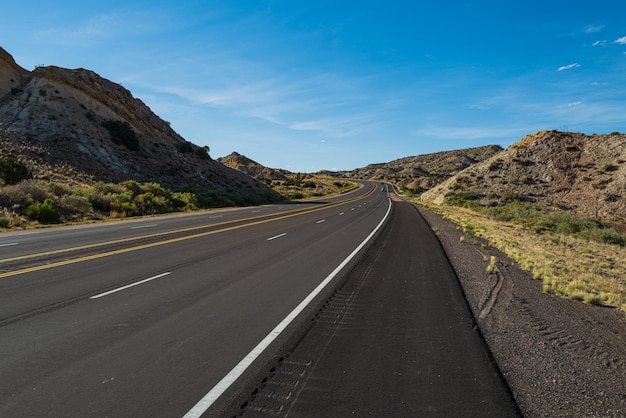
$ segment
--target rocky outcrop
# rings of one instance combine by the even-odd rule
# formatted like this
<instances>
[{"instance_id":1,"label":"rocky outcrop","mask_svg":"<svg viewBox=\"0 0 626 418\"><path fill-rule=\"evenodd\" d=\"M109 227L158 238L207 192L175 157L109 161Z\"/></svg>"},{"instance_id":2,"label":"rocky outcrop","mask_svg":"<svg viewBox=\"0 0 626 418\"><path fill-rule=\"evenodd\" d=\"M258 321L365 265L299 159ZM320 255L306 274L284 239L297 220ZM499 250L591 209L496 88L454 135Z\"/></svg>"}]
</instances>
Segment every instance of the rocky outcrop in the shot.
<instances>
[{"instance_id":1,"label":"rocky outcrop","mask_svg":"<svg viewBox=\"0 0 626 418\"><path fill-rule=\"evenodd\" d=\"M490 145L481 147L450 151L446 151L403 158L386 163L372 164L362 168L342 173L342 176L390 182L402 189L419 192L429 189L462 170L476 163L491 157L503 149L497 145Z\"/></svg>"},{"instance_id":2,"label":"rocky outcrop","mask_svg":"<svg viewBox=\"0 0 626 418\"><path fill-rule=\"evenodd\" d=\"M615 133L604 135L587 135L578 133L551 131L541 131L525 137L501 152L482 162L469 167L423 194L422 199L442 203L446 196L462 192L473 192L484 205L498 205L514 199L536 203L558 209L574 211L584 216L622 218L626 212L626 135Z\"/></svg>"},{"instance_id":3,"label":"rocky outcrop","mask_svg":"<svg viewBox=\"0 0 626 418\"><path fill-rule=\"evenodd\" d=\"M7 52L0 49L0 142L4 151L19 154L26 162L36 178L73 182L88 181L116 182L131 179L143 182L157 182L169 188L213 195L239 196L240 203L261 201L279 197L269 187L249 176L220 164L209 156L207 147L200 147L187 141L174 131L168 123L155 115L145 103L132 96L131 92L120 85L105 79L92 71L84 69L67 69L56 67L39 67L30 72L18 66ZM115 138L107 124L112 121L119 125L123 124L132 136L136 146L129 147Z\"/></svg>"},{"instance_id":4,"label":"rocky outcrop","mask_svg":"<svg viewBox=\"0 0 626 418\"><path fill-rule=\"evenodd\" d=\"M217 161L229 167L245 173L255 178L259 179L276 180L283 181L287 180L287 176L288 172L284 170L268 168L236 152L234 152L225 157L218 158Z\"/></svg>"},{"instance_id":5,"label":"rocky outcrop","mask_svg":"<svg viewBox=\"0 0 626 418\"><path fill-rule=\"evenodd\" d=\"M27 76L28 77L29 72L15 63L13 57L0 47L0 97L1 97L19 87Z\"/></svg>"}]
</instances>

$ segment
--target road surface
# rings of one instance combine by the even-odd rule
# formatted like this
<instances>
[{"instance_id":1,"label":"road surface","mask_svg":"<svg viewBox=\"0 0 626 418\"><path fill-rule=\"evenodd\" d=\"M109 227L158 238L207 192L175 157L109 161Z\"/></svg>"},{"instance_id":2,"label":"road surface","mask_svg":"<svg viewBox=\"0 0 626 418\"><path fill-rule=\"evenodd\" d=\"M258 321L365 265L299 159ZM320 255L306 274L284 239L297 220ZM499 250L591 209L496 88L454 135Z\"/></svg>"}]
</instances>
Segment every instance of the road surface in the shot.
<instances>
[{"instance_id":1,"label":"road surface","mask_svg":"<svg viewBox=\"0 0 626 418\"><path fill-rule=\"evenodd\" d=\"M409 203L391 203L386 187L364 181L364 187L347 195L317 201L234 209L0 235L0 417L81 416L130 417L267 416L276 413L280 416L516 416L517 410L478 333L451 268L432 232Z\"/></svg>"},{"instance_id":2,"label":"road surface","mask_svg":"<svg viewBox=\"0 0 626 418\"><path fill-rule=\"evenodd\" d=\"M294 205L273 205L171 217L157 217L133 221L0 235L0 417L75 416L183 416L217 384L358 247L387 214L390 201L377 185L368 185L353 193L338 198ZM266 350L267 356L298 326L299 318Z\"/></svg>"}]
</instances>

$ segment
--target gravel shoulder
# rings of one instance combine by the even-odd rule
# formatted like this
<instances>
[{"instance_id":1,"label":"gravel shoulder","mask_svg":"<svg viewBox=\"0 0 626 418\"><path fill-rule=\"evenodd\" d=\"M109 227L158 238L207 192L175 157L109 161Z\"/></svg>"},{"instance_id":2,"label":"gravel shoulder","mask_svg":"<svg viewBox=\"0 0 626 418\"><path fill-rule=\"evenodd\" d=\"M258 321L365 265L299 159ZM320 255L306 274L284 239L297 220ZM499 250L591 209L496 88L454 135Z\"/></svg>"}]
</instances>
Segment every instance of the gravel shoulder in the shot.
<instances>
[{"instance_id":1,"label":"gravel shoulder","mask_svg":"<svg viewBox=\"0 0 626 418\"><path fill-rule=\"evenodd\" d=\"M501 372L507 381L524 415L530 417L626 417L626 320L623 313L616 309L590 305L543 293L541 282L533 279L531 274L522 270L517 263L479 238L461 239L463 233L451 222L421 206L417 205L420 212L436 233L456 272L469 304ZM487 275L486 270L490 256L496 257L498 273Z\"/></svg>"}]
</instances>

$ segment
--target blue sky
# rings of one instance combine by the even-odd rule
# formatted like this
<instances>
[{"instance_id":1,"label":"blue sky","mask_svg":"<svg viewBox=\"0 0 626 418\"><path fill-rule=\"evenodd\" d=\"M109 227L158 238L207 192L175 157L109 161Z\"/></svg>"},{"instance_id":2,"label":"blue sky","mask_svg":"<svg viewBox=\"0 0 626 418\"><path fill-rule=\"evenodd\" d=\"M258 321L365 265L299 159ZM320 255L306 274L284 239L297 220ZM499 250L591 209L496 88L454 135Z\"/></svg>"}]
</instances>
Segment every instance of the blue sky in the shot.
<instances>
[{"instance_id":1,"label":"blue sky","mask_svg":"<svg viewBox=\"0 0 626 418\"><path fill-rule=\"evenodd\" d=\"M626 132L626 3L622 0L444 1L291 0L121 1L93 2L60 0L3 3L0 43L26 70L42 65L89 69L129 89L186 139L200 146L208 145L214 158L236 151L270 167L306 172L324 169L350 169L413 155L492 144L508 146L527 134L547 128L588 133Z\"/></svg>"}]
</instances>

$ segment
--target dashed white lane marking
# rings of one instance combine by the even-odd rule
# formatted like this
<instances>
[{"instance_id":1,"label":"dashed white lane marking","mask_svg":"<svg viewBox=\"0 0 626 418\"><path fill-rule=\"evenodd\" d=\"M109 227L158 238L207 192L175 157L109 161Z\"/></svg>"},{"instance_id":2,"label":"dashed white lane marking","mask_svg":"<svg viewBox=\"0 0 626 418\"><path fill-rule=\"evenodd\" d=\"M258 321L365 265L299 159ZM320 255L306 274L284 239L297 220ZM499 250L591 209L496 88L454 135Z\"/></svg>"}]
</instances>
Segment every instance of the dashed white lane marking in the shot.
<instances>
[{"instance_id":1,"label":"dashed white lane marking","mask_svg":"<svg viewBox=\"0 0 626 418\"><path fill-rule=\"evenodd\" d=\"M201 399L185 414L183 418L198 418L211 407L214 403L245 371L264 351L288 326L341 271L360 251L371 239L382 226L388 218L392 206L391 199L388 199L389 205L387 211L379 223L361 243L353 251L344 261L340 264L292 311L249 353Z\"/></svg>"},{"instance_id":2,"label":"dashed white lane marking","mask_svg":"<svg viewBox=\"0 0 626 418\"><path fill-rule=\"evenodd\" d=\"M323 220L319 220L315 223L320 224L326 221L326 219L321 219Z\"/></svg>"},{"instance_id":3,"label":"dashed white lane marking","mask_svg":"<svg viewBox=\"0 0 626 418\"><path fill-rule=\"evenodd\" d=\"M95 299L103 297L132 287L151 281L168 275L172 273L170 272L166 272L140 281L124 286L90 297L90 299Z\"/></svg>"},{"instance_id":4,"label":"dashed white lane marking","mask_svg":"<svg viewBox=\"0 0 626 418\"><path fill-rule=\"evenodd\" d=\"M341 216L345 214L345 212L340 212L339 215Z\"/></svg>"},{"instance_id":5,"label":"dashed white lane marking","mask_svg":"<svg viewBox=\"0 0 626 418\"><path fill-rule=\"evenodd\" d=\"M224 216L222 215L213 215L215 216L210 216L209 219L221 218Z\"/></svg>"},{"instance_id":6,"label":"dashed white lane marking","mask_svg":"<svg viewBox=\"0 0 626 418\"><path fill-rule=\"evenodd\" d=\"M267 241L269 241L282 237L286 235L286 233L283 233L269 238L267 238Z\"/></svg>"},{"instance_id":7,"label":"dashed white lane marking","mask_svg":"<svg viewBox=\"0 0 626 418\"><path fill-rule=\"evenodd\" d=\"M155 227L158 225L156 224L150 224L146 225L142 225L129 228L131 229L141 229Z\"/></svg>"},{"instance_id":8,"label":"dashed white lane marking","mask_svg":"<svg viewBox=\"0 0 626 418\"><path fill-rule=\"evenodd\" d=\"M14 246L20 244L18 243L14 242L16 243L12 243L0 244L0 247Z\"/></svg>"}]
</instances>

